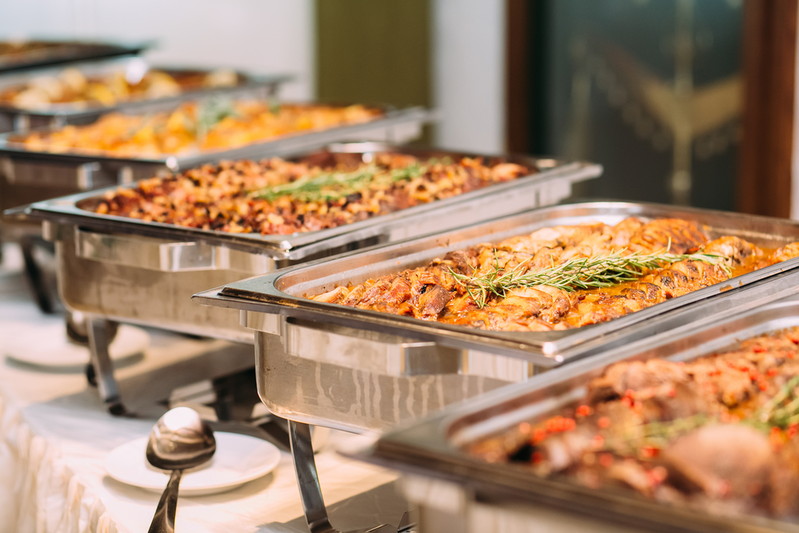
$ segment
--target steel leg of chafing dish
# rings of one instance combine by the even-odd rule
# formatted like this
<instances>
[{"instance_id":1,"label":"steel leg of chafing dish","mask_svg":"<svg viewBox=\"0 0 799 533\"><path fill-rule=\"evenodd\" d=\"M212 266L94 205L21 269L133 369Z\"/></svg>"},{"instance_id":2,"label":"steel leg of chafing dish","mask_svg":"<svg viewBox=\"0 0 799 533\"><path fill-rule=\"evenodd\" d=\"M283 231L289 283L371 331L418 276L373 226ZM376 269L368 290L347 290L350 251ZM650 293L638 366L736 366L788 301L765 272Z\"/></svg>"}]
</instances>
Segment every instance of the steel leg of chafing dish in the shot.
<instances>
[{"instance_id":1,"label":"steel leg of chafing dish","mask_svg":"<svg viewBox=\"0 0 799 533\"><path fill-rule=\"evenodd\" d=\"M111 339L113 327L109 321L101 318L87 317L87 329L89 340L90 356L100 396L110 414L117 416L127 415L127 412L119 397L118 388L109 354L109 346Z\"/></svg>"},{"instance_id":2,"label":"steel leg of chafing dish","mask_svg":"<svg viewBox=\"0 0 799 533\"><path fill-rule=\"evenodd\" d=\"M311 533L342 533L332 526L329 520L323 498L317 472L312 444L310 426L306 424L289 420L289 434L293 458L299 486L300 494L307 523ZM385 524L373 527L349 531L345 533L383 533L396 532L398 528Z\"/></svg>"},{"instance_id":3,"label":"steel leg of chafing dish","mask_svg":"<svg viewBox=\"0 0 799 533\"><path fill-rule=\"evenodd\" d=\"M33 292L38 306L41 311L46 314L51 314L54 310L54 306L51 294L47 287L44 279L44 275L34 256L34 242L32 238L26 236L19 239L19 242L23 257L25 268L25 274L28 281Z\"/></svg>"}]
</instances>

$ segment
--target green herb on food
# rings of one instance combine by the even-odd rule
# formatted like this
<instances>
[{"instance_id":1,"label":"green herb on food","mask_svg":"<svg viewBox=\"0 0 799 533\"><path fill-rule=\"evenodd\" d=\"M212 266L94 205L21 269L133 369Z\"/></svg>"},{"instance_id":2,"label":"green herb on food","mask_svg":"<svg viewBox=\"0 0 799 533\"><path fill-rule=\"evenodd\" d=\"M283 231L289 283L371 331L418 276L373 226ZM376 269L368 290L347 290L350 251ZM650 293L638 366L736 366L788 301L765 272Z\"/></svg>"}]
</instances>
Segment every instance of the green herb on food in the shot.
<instances>
[{"instance_id":1,"label":"green herb on food","mask_svg":"<svg viewBox=\"0 0 799 533\"><path fill-rule=\"evenodd\" d=\"M350 172L325 172L303 176L291 182L262 189L251 195L257 199L274 200L283 196L289 196L298 201L310 202L323 200L328 201L334 201L373 187L389 186L394 183L401 181L408 181L421 176L427 171L427 167L415 163L401 169L386 169L373 164Z\"/></svg>"},{"instance_id":2,"label":"green herb on food","mask_svg":"<svg viewBox=\"0 0 799 533\"><path fill-rule=\"evenodd\" d=\"M228 117L232 117L237 115L234 103L231 99L222 97L212 97L200 103L197 112L197 133L200 138L204 138L211 129L218 123Z\"/></svg>"},{"instance_id":3,"label":"green herb on food","mask_svg":"<svg viewBox=\"0 0 799 533\"><path fill-rule=\"evenodd\" d=\"M531 258L510 269L500 264L495 252L495 261L493 266L488 272L478 275L465 275L449 270L458 283L465 288L480 309L484 307L492 294L504 299L507 291L519 288L533 287L539 285L551 286L569 292L582 289L606 288L617 284L636 280L648 271L664 265L686 260L702 262L721 266L730 274L722 256L700 252L692 254L674 254L668 253L669 246L661 252L648 254L634 253L626 254L624 249L605 255L570 259L562 264L539 270L527 271Z\"/></svg>"}]
</instances>

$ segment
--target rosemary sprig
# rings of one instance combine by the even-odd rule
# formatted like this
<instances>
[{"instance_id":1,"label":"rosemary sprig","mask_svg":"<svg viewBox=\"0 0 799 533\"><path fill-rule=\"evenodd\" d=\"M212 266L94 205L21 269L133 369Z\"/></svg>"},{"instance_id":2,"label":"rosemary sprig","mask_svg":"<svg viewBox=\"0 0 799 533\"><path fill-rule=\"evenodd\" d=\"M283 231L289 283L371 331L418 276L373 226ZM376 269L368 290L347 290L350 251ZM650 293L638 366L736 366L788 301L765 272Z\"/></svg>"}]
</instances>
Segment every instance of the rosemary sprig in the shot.
<instances>
[{"instance_id":1,"label":"rosemary sprig","mask_svg":"<svg viewBox=\"0 0 799 533\"><path fill-rule=\"evenodd\" d=\"M683 435L715 420L703 412L692 416L665 421L653 421L645 424L626 427L619 434L620 442L614 439L609 439L605 447L607 449L613 449L621 446L625 446L631 449L635 449L645 446L650 446L658 448L665 448L673 440Z\"/></svg>"},{"instance_id":2,"label":"rosemary sprig","mask_svg":"<svg viewBox=\"0 0 799 533\"><path fill-rule=\"evenodd\" d=\"M391 170L372 165L350 172L341 172L323 173L303 176L291 182L262 189L251 194L256 199L274 200L283 196L290 196L299 201L333 201L361 191L373 185L383 185L388 186L396 182L411 180L422 175L427 171L427 167L415 163L404 168Z\"/></svg>"},{"instance_id":3,"label":"rosemary sprig","mask_svg":"<svg viewBox=\"0 0 799 533\"><path fill-rule=\"evenodd\" d=\"M686 260L703 262L715 265L721 265L730 275L730 270L723 261L723 256L699 252L692 254L668 254L669 245L664 251L648 254L635 253L625 254L626 248L604 255L597 255L586 258L573 258L559 265L535 271L528 271L527 267L532 258L527 259L511 269L506 270L507 263L500 266L496 248L493 268L481 275L465 275L449 270L457 282L466 289L479 308L483 308L492 294L503 299L509 290L540 285L550 286L569 292L582 289L606 288L617 284L636 280L647 272L660 266Z\"/></svg>"},{"instance_id":4,"label":"rosemary sprig","mask_svg":"<svg viewBox=\"0 0 799 533\"><path fill-rule=\"evenodd\" d=\"M799 376L795 376L780 389L776 395L760 408L752 418L755 423L764 424L771 427L778 427L785 429L795 424L799 423L799 396L796 391L799 386Z\"/></svg>"},{"instance_id":5,"label":"rosemary sprig","mask_svg":"<svg viewBox=\"0 0 799 533\"><path fill-rule=\"evenodd\" d=\"M224 119L231 116L236 116L237 112L233 101L228 98L220 97L213 97L200 103L197 110L197 133L199 138L204 138L211 129L218 123Z\"/></svg>"}]
</instances>

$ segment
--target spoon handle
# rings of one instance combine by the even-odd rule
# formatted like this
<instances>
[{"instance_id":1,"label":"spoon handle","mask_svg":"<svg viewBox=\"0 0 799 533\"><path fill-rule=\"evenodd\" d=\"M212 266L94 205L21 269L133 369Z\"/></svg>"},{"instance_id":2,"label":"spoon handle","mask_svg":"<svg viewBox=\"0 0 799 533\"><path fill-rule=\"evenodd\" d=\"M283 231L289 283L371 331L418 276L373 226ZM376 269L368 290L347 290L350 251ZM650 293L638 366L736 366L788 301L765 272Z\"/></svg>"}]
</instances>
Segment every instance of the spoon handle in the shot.
<instances>
[{"instance_id":1,"label":"spoon handle","mask_svg":"<svg viewBox=\"0 0 799 533\"><path fill-rule=\"evenodd\" d=\"M178 490L182 474L182 470L173 470L167 485L163 492L159 502L149 529L147 533L174 533L175 527L175 519L178 495Z\"/></svg>"}]
</instances>

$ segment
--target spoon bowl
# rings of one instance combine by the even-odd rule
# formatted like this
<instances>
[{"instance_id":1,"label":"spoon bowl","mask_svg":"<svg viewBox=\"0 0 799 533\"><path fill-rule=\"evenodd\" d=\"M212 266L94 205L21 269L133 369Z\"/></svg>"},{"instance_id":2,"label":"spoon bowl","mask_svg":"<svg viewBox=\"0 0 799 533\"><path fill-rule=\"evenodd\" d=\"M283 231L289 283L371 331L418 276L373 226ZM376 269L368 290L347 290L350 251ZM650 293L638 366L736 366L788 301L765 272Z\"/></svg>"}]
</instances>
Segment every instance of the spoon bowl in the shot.
<instances>
[{"instance_id":1,"label":"spoon bowl","mask_svg":"<svg viewBox=\"0 0 799 533\"><path fill-rule=\"evenodd\" d=\"M146 451L147 460L152 466L165 470L184 470L198 466L210 460L215 453L216 445L212 429L199 416L196 411L187 407L178 407L167 412L159 419L151 431L148 440Z\"/></svg>"},{"instance_id":2,"label":"spoon bowl","mask_svg":"<svg viewBox=\"0 0 799 533\"><path fill-rule=\"evenodd\" d=\"M150 433L146 449L146 457L149 463L156 468L172 471L167 485L162 495L148 533L173 533L179 485L183 470L199 466L212 459L216 449L216 444L212 429L200 417L197 412L187 407L178 407L167 412L158 420Z\"/></svg>"}]
</instances>

